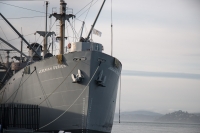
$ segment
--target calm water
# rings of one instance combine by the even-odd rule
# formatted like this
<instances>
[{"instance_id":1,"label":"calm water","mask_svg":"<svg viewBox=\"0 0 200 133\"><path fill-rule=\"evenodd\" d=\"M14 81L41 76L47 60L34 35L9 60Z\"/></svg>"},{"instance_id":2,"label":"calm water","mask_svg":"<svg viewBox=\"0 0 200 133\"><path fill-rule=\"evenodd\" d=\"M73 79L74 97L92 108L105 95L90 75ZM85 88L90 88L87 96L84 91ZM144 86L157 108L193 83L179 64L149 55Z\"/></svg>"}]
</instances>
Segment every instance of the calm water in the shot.
<instances>
[{"instance_id":1,"label":"calm water","mask_svg":"<svg viewBox=\"0 0 200 133\"><path fill-rule=\"evenodd\" d=\"M175 124L157 123L133 122L126 122L120 123L114 122L112 130L112 133L200 133L200 124Z\"/></svg>"}]
</instances>

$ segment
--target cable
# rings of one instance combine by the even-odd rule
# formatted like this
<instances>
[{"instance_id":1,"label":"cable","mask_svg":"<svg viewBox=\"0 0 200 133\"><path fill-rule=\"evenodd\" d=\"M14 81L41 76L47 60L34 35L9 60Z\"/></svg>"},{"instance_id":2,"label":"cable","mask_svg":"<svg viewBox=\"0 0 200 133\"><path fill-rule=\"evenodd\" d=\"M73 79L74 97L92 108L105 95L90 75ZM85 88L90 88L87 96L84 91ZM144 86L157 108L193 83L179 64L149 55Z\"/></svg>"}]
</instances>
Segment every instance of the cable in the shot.
<instances>
[{"instance_id":1,"label":"cable","mask_svg":"<svg viewBox=\"0 0 200 133\"><path fill-rule=\"evenodd\" d=\"M6 38L7 41L8 39L6 35L0 25L0 29L1 29L3 33ZM4 47L6 49L3 45L1 46ZM0 44L1 44L1 43L0 42ZM4 55L5 57L5 54Z\"/></svg>"},{"instance_id":2,"label":"cable","mask_svg":"<svg viewBox=\"0 0 200 133\"><path fill-rule=\"evenodd\" d=\"M17 38L16 38L6 41L8 42L19 39L19 37ZM24 35L24 36L28 36L33 34L35 33L31 33L31 34ZM16 56L17 56L17 53L13 54ZM4 47L5 48L3 44L2 47ZM5 53L4 56L6 56ZM25 46L24 44L23 47ZM2 43L3 43L3 42L2 41ZM1 44L1 43L0 42L0 44ZM13 53L13 52L12 51L12 53Z\"/></svg>"},{"instance_id":3,"label":"cable","mask_svg":"<svg viewBox=\"0 0 200 133\"><path fill-rule=\"evenodd\" d=\"M83 21L77 18L74 18L81 22L83 22ZM75 20L74 19L74 21L75 21Z\"/></svg>"},{"instance_id":4,"label":"cable","mask_svg":"<svg viewBox=\"0 0 200 133\"><path fill-rule=\"evenodd\" d=\"M35 10L22 7L9 4L1 2L0 3L11 6L23 9L32 11L40 13L44 13L47 14L45 12L37 11ZM49 13L49 15L50 15L50 14Z\"/></svg>"},{"instance_id":5,"label":"cable","mask_svg":"<svg viewBox=\"0 0 200 133\"><path fill-rule=\"evenodd\" d=\"M76 20L83 22L83 21L77 18L81 17L87 10L88 12L92 5L93 6L95 4L96 4L96 2L99 0L96 0L95 3L94 3L90 5L90 7L86 10L78 17L76 17L75 19L74 18L72 22L73 24L76 18ZM75 14L75 15L79 13L81 11L91 3L95 0L93 0L89 3L83 8ZM67 26L66 26L65 29L69 27ZM87 16L87 15L86 14L86 16ZM85 18L86 18L86 17L85 16ZM78 37L78 34L77 35Z\"/></svg>"},{"instance_id":6,"label":"cable","mask_svg":"<svg viewBox=\"0 0 200 133\"><path fill-rule=\"evenodd\" d=\"M81 11L91 3L93 2L93 0L86 5L80 10L75 14L75 15L79 13ZM97 1L98 1L99 0L97 0ZM96 2L95 1L95 3L96 3Z\"/></svg>"},{"instance_id":7,"label":"cable","mask_svg":"<svg viewBox=\"0 0 200 133\"><path fill-rule=\"evenodd\" d=\"M76 33L76 34L73 34L73 42L75 42L77 40L77 38L75 38L76 37L76 34L77 34L78 37L78 34ZM75 30L75 21L73 21L74 22L74 30L75 30L75 32L77 31ZM72 23L73 24L73 23ZM75 36L75 37L74 36Z\"/></svg>"},{"instance_id":8,"label":"cable","mask_svg":"<svg viewBox=\"0 0 200 133\"><path fill-rule=\"evenodd\" d=\"M6 35L1 27L0 25L0 27L3 33L6 38L7 41L8 39ZM13 55L18 56L16 54Z\"/></svg>"},{"instance_id":9,"label":"cable","mask_svg":"<svg viewBox=\"0 0 200 133\"><path fill-rule=\"evenodd\" d=\"M77 40L77 36L78 36L75 29L73 27L71 23L69 22L70 27L71 26L73 33L74 31L75 37Z\"/></svg>"},{"instance_id":10,"label":"cable","mask_svg":"<svg viewBox=\"0 0 200 133\"><path fill-rule=\"evenodd\" d=\"M43 0L0 0L3 1L45 1Z\"/></svg>"},{"instance_id":11,"label":"cable","mask_svg":"<svg viewBox=\"0 0 200 133\"><path fill-rule=\"evenodd\" d=\"M6 38L7 41L8 39L3 30L1 27L0 25L0 27L3 33Z\"/></svg>"},{"instance_id":12,"label":"cable","mask_svg":"<svg viewBox=\"0 0 200 133\"><path fill-rule=\"evenodd\" d=\"M50 104L51 109L52 107L52 106L49 100L49 98L48 100L47 98L46 92L45 91L43 87L40 79L39 78L37 71L36 72L36 76L37 74L38 81L40 85L40 87L42 91L44 97L45 100L46 98L47 100L46 101L47 106L49 106ZM49 105L48 105L48 104L49 104Z\"/></svg>"},{"instance_id":13,"label":"cable","mask_svg":"<svg viewBox=\"0 0 200 133\"><path fill-rule=\"evenodd\" d=\"M61 114L56 118L50 122L43 126L38 129L41 129L49 125L57 120L65 114L75 103L80 97L86 89L94 77L96 73L100 66L100 64L99 64L95 71L93 75L89 81L88 83L83 90L79 95L69 107Z\"/></svg>"},{"instance_id":14,"label":"cable","mask_svg":"<svg viewBox=\"0 0 200 133\"><path fill-rule=\"evenodd\" d=\"M92 0L91 4L88 10L87 9L87 13L84 20L84 22L86 18L90 9L91 9L92 3L94 0Z\"/></svg>"},{"instance_id":15,"label":"cable","mask_svg":"<svg viewBox=\"0 0 200 133\"><path fill-rule=\"evenodd\" d=\"M86 10L78 17L77 18L81 17L85 12L89 10L88 8L87 10ZM93 4L92 5L92 6L95 5L98 0Z\"/></svg>"},{"instance_id":16,"label":"cable","mask_svg":"<svg viewBox=\"0 0 200 133\"><path fill-rule=\"evenodd\" d=\"M84 22L81 20L77 18L81 17L86 11L88 11L90 8L86 10L80 15L78 16L80 17L76 17L73 21L75 21L75 19L79 21ZM75 15L79 13L81 11L91 3L95 0L93 0L89 3L85 6L85 7L78 11ZM97 3L95 2L99 1L97 0L94 2L96 3L91 4L90 7L94 5L95 4ZM67 25L66 28L68 27ZM86 17L85 16L85 18L86 18ZM72 21L72 23L73 23L73 22Z\"/></svg>"},{"instance_id":17,"label":"cable","mask_svg":"<svg viewBox=\"0 0 200 133\"><path fill-rule=\"evenodd\" d=\"M13 18L6 18L9 19L27 19L39 17L46 17L44 16L33 16L31 17L25 17ZM4 20L2 19L0 19L0 20Z\"/></svg>"},{"instance_id":18,"label":"cable","mask_svg":"<svg viewBox=\"0 0 200 133\"><path fill-rule=\"evenodd\" d=\"M12 40L7 40L7 42L8 42L19 39L19 36L18 38L10 39ZM32 34L22 35L24 36L28 36L33 34L35 33L30 33Z\"/></svg>"},{"instance_id":19,"label":"cable","mask_svg":"<svg viewBox=\"0 0 200 133\"><path fill-rule=\"evenodd\" d=\"M62 86L62 83L64 83L64 81L68 78L71 73L75 68L78 64L78 62L77 62L73 69L72 69L62 82L61 81L60 85L57 86L57 88L49 95L41 102L37 105L41 105L45 100L46 102L46 98L47 99L60 87L61 84Z\"/></svg>"},{"instance_id":20,"label":"cable","mask_svg":"<svg viewBox=\"0 0 200 133\"><path fill-rule=\"evenodd\" d=\"M22 77L20 81L19 86L15 95L13 99L12 104L13 104L16 97L18 93L21 83L23 79L24 74L23 72Z\"/></svg>"},{"instance_id":21,"label":"cable","mask_svg":"<svg viewBox=\"0 0 200 133\"><path fill-rule=\"evenodd\" d=\"M69 40L70 43L69 34L68 29L68 25L66 26L67 30L68 39L66 40ZM66 24L67 24L67 23L66 22Z\"/></svg>"},{"instance_id":22,"label":"cable","mask_svg":"<svg viewBox=\"0 0 200 133\"><path fill-rule=\"evenodd\" d=\"M13 94L16 94L14 93L19 90L18 89L24 84L24 82L26 82L28 79L32 74L35 70L35 68L32 73L31 71L31 73L24 81L17 90L16 91L14 91L14 92L5 102L6 103L7 103L9 99L13 96ZM28 62L27 61L27 63L28 63Z\"/></svg>"}]
</instances>

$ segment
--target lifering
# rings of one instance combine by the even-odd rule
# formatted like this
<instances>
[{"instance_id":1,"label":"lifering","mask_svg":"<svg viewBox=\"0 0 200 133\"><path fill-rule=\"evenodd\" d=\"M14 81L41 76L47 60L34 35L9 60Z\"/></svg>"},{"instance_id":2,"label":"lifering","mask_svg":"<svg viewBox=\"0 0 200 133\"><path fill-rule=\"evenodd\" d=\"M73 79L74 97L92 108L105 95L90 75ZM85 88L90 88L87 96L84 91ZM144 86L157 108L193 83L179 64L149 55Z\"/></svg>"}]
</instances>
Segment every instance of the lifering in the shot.
<instances>
[{"instance_id":1,"label":"lifering","mask_svg":"<svg viewBox=\"0 0 200 133\"><path fill-rule=\"evenodd\" d=\"M71 43L69 43L68 46L69 50L71 47Z\"/></svg>"}]
</instances>

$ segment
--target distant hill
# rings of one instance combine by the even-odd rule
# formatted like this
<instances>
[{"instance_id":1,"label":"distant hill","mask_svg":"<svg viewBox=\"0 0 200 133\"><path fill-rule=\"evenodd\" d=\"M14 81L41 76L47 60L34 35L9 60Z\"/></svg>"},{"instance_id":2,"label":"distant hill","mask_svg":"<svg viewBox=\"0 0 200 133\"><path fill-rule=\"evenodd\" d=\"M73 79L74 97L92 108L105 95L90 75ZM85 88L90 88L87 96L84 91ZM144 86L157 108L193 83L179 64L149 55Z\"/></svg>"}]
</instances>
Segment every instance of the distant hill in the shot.
<instances>
[{"instance_id":1,"label":"distant hill","mask_svg":"<svg viewBox=\"0 0 200 133\"><path fill-rule=\"evenodd\" d=\"M200 123L200 115L199 113L193 114L187 113L189 112L184 112L180 110L172 113L170 113L165 115L160 117L161 118L156 119L157 122L167 122L172 123L170 122L177 123Z\"/></svg>"},{"instance_id":2,"label":"distant hill","mask_svg":"<svg viewBox=\"0 0 200 133\"><path fill-rule=\"evenodd\" d=\"M125 112L121 112L120 119L121 117L121 121L130 122L152 122L159 118L160 117L164 115L157 113L154 112L141 110L142 111L137 111ZM118 121L119 119L119 115L120 114L116 113L114 119L114 121Z\"/></svg>"},{"instance_id":3,"label":"distant hill","mask_svg":"<svg viewBox=\"0 0 200 133\"><path fill-rule=\"evenodd\" d=\"M198 116L200 116L200 113L192 113Z\"/></svg>"}]
</instances>

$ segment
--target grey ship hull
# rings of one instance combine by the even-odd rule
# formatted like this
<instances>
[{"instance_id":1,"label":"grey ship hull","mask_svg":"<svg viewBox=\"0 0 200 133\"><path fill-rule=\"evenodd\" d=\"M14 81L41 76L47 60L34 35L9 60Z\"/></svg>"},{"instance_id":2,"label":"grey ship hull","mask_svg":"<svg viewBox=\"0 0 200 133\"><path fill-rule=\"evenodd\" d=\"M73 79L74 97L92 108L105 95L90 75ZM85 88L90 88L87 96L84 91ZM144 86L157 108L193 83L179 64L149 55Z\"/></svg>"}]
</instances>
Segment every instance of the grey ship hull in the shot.
<instances>
[{"instance_id":1,"label":"grey ship hull","mask_svg":"<svg viewBox=\"0 0 200 133\"><path fill-rule=\"evenodd\" d=\"M63 55L62 64L58 64L58 60L55 56L41 61L36 62L30 65L30 70L28 66L25 71L23 69L16 73L6 84L1 90L0 97L1 103L13 103L28 104L39 105L40 109L40 127L39 131L57 131L61 130L75 132L99 133L100 132L110 133L112 128L115 109L118 84L119 77L121 73L121 63L119 63L117 67L114 64L115 58L100 52L90 51L84 51L80 52L76 52L65 54ZM84 78L81 83L72 83L71 74L78 74L78 69L80 69ZM106 78L105 87L100 86L96 84L96 80L102 70L103 70L103 74ZM100 63L103 58L104 62ZM24 71L26 74L22 74Z\"/></svg>"}]
</instances>

